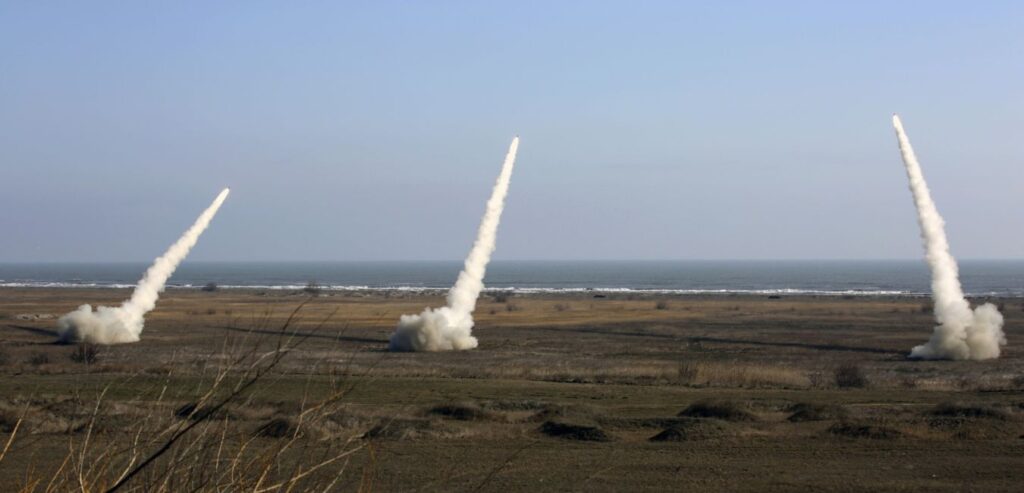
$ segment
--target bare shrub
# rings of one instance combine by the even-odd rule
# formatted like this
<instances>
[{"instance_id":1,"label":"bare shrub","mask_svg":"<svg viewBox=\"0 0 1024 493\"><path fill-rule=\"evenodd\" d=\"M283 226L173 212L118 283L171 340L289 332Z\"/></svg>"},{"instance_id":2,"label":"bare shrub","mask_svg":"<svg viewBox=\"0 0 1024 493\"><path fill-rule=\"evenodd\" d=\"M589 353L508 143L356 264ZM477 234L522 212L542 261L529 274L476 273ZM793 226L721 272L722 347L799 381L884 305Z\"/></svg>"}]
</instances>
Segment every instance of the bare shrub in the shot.
<instances>
[{"instance_id":1,"label":"bare shrub","mask_svg":"<svg viewBox=\"0 0 1024 493\"><path fill-rule=\"evenodd\" d=\"M840 388L863 388L867 387L869 383L860 366L853 364L845 364L838 367L834 373L834 378L836 386Z\"/></svg>"},{"instance_id":2,"label":"bare shrub","mask_svg":"<svg viewBox=\"0 0 1024 493\"><path fill-rule=\"evenodd\" d=\"M699 363L688 361L683 361L679 363L678 376L680 383L687 385L698 385L698 379L701 373L701 368Z\"/></svg>"},{"instance_id":3,"label":"bare shrub","mask_svg":"<svg viewBox=\"0 0 1024 493\"><path fill-rule=\"evenodd\" d=\"M85 364L94 364L97 360L100 353L98 345L87 343L76 344L75 348L69 356L70 360L76 363Z\"/></svg>"},{"instance_id":4,"label":"bare shrub","mask_svg":"<svg viewBox=\"0 0 1024 493\"><path fill-rule=\"evenodd\" d=\"M523 308L513 303L507 303L506 306L506 311L508 312L512 312L521 311L522 309Z\"/></svg>"},{"instance_id":5,"label":"bare shrub","mask_svg":"<svg viewBox=\"0 0 1024 493\"><path fill-rule=\"evenodd\" d=\"M496 303L507 303L511 295L507 292L500 292L493 295L493 301Z\"/></svg>"},{"instance_id":6,"label":"bare shrub","mask_svg":"<svg viewBox=\"0 0 1024 493\"><path fill-rule=\"evenodd\" d=\"M35 352L30 355L27 361L30 365L34 366L38 366L50 363L50 358L48 354L41 352Z\"/></svg>"},{"instance_id":7,"label":"bare shrub","mask_svg":"<svg viewBox=\"0 0 1024 493\"><path fill-rule=\"evenodd\" d=\"M951 403L941 403L927 413L931 416L946 418L980 418L1000 420L1005 420L1009 419L1009 415L1006 411L992 407L977 405L966 405Z\"/></svg>"},{"instance_id":8,"label":"bare shrub","mask_svg":"<svg viewBox=\"0 0 1024 493\"><path fill-rule=\"evenodd\" d=\"M808 375L811 388L823 388L831 386L832 382L834 379L830 373L825 371L811 371Z\"/></svg>"},{"instance_id":9,"label":"bare shrub","mask_svg":"<svg viewBox=\"0 0 1024 493\"><path fill-rule=\"evenodd\" d=\"M219 289L218 285L214 282L210 282L206 284L201 288L201 291L206 292L214 292L218 290Z\"/></svg>"},{"instance_id":10,"label":"bare shrub","mask_svg":"<svg viewBox=\"0 0 1024 493\"><path fill-rule=\"evenodd\" d=\"M570 306L567 304L560 303L556 303L553 307L555 311L559 312L563 312L569 310Z\"/></svg>"},{"instance_id":11,"label":"bare shrub","mask_svg":"<svg viewBox=\"0 0 1024 493\"><path fill-rule=\"evenodd\" d=\"M656 302L655 307L656 310L664 310L668 309L669 306L667 302L663 300L660 300Z\"/></svg>"},{"instance_id":12,"label":"bare shrub","mask_svg":"<svg viewBox=\"0 0 1024 493\"><path fill-rule=\"evenodd\" d=\"M250 408L260 392L272 391L278 366L305 338L289 330L298 312L297 308L280 328L278 341L268 341L276 348L267 353L264 339L256 341L250 349L225 350L222 367L208 382L196 387L193 402L174 411L182 420L168 415L163 393L154 401L106 401L108 386L96 396L76 395L75 399L41 404L37 398L19 405L30 426L21 426L31 433L66 433L66 457L55 464L36 464L38 439L30 439L24 444L10 442L22 440L22 433L11 433L6 450L25 455L12 462L24 466L24 485L45 485L46 491L328 491L336 488L350 457L367 445L359 440L360 432L341 430L330 421L348 388L337 382L323 398L303 402L259 427L255 436L250 421L231 418L238 409ZM10 409L0 400L0 420L11 421ZM286 438L253 446L258 437ZM114 386L111 395L120 393Z\"/></svg>"}]
</instances>

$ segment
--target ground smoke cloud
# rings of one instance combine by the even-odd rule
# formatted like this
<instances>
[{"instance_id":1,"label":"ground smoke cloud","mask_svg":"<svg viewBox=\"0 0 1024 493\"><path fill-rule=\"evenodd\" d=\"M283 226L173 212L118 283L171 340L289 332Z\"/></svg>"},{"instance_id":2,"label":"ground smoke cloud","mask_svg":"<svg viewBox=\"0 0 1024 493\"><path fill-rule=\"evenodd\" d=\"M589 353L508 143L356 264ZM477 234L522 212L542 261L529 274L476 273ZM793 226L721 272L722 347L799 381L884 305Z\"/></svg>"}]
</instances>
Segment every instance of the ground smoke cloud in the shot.
<instances>
[{"instance_id":1,"label":"ground smoke cloud","mask_svg":"<svg viewBox=\"0 0 1024 493\"><path fill-rule=\"evenodd\" d=\"M496 235L509 185L519 141L517 136L511 144L480 224L477 237L455 284L448 294L447 306L435 309L428 308L418 315L402 315L397 328L391 337L389 348L393 351L439 351L472 349L478 346L478 340L470 334L474 323L472 316L478 297L482 290L486 267L495 248Z\"/></svg>"},{"instance_id":2,"label":"ground smoke cloud","mask_svg":"<svg viewBox=\"0 0 1024 493\"><path fill-rule=\"evenodd\" d=\"M972 311L964 296L958 275L958 266L950 252L944 228L944 221L938 212L932 199L919 164L898 116L894 115L893 120L903 160L916 207L928 264L931 270L934 311L938 325L927 343L913 348L909 357L926 359L982 360L996 358L1000 355L1000 347L1007 344L1002 330L1003 318L994 305L987 303Z\"/></svg>"},{"instance_id":3,"label":"ground smoke cloud","mask_svg":"<svg viewBox=\"0 0 1024 493\"><path fill-rule=\"evenodd\" d=\"M87 304L61 317L57 322L61 342L86 342L100 344L111 344L137 342L143 329L144 315L153 309L160 294L164 289L165 283L195 244L229 194L229 189L224 189L181 238L170 247L146 272L136 287L130 299L118 307L98 306L95 311Z\"/></svg>"}]
</instances>

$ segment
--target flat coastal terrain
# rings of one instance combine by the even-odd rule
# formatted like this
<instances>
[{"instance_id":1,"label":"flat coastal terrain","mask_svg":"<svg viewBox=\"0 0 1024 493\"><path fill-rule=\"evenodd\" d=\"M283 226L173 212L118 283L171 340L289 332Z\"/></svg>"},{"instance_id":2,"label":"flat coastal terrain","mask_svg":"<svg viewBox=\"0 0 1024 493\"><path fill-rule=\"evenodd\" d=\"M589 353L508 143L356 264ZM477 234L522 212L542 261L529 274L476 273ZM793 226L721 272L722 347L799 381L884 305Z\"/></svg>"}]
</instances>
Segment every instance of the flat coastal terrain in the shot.
<instances>
[{"instance_id":1,"label":"flat coastal terrain","mask_svg":"<svg viewBox=\"0 0 1024 493\"><path fill-rule=\"evenodd\" d=\"M171 289L147 317L141 342L107 347L56 344L56 318L83 303L117 305L131 293L124 289L0 288L0 451L0 481L4 490L105 489L122 481L122 490L304 490L317 486L346 491L494 491L765 490L1019 491L1024 471L1024 299L989 299L1003 309L1009 343L1000 359L982 362L907 361L910 348L926 341L934 325L929 299L912 297L680 296L581 293L552 295L484 294L476 311L477 350L443 353L389 353L386 342L400 315L444 304L443 293Z\"/></svg>"}]
</instances>

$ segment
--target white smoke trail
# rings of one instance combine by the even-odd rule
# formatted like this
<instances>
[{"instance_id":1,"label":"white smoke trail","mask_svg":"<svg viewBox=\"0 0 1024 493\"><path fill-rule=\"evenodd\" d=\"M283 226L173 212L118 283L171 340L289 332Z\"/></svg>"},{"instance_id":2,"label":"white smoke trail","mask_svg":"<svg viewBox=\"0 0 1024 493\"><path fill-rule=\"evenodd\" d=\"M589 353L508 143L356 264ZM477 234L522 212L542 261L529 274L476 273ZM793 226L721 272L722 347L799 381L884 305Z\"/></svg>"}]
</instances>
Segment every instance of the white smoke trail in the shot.
<instances>
[{"instance_id":1,"label":"white smoke trail","mask_svg":"<svg viewBox=\"0 0 1024 493\"><path fill-rule=\"evenodd\" d=\"M511 144L487 205L485 213L479 226L477 237L454 286L449 292L446 306L435 309L428 308L418 315L402 315L396 330L391 337L389 348L393 351L431 351L464 350L477 347L479 341L470 334L474 323L472 316L478 296L482 290L486 267L495 248L497 231L509 186L520 138L515 137Z\"/></svg>"},{"instance_id":2,"label":"white smoke trail","mask_svg":"<svg viewBox=\"0 0 1024 493\"><path fill-rule=\"evenodd\" d=\"M144 315L153 309L160 294L164 289L166 281L193 247L229 194L227 187L220 193L209 207L199 216L195 222L161 257L157 258L141 279L130 298L118 307L98 306L94 312L90 305L86 304L60 318L57 323L61 342L87 342L99 344L111 344L137 342L143 329Z\"/></svg>"},{"instance_id":3,"label":"white smoke trail","mask_svg":"<svg viewBox=\"0 0 1024 493\"><path fill-rule=\"evenodd\" d=\"M934 311L938 325L927 343L913 348L910 357L928 359L980 360L996 358L1000 355L1000 346L1007 344L1002 330L1003 318L994 305L987 303L972 311L964 296L958 275L958 266L950 252L944 228L945 224L932 199L916 156L897 115L893 115L893 122L917 211L927 262L931 270Z\"/></svg>"}]
</instances>

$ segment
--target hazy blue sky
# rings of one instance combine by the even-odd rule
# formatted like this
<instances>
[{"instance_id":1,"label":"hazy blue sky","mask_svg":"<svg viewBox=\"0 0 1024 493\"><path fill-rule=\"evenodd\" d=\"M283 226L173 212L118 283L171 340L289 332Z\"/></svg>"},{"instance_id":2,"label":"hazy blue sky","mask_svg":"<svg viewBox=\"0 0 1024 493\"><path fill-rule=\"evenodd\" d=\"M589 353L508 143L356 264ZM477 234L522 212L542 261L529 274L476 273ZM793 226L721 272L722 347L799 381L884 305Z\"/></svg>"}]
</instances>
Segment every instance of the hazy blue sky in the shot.
<instances>
[{"instance_id":1,"label":"hazy blue sky","mask_svg":"<svg viewBox=\"0 0 1024 493\"><path fill-rule=\"evenodd\" d=\"M193 253L192 260L271 260L458 259L466 253L511 136L521 134L520 155L499 237L497 259L845 258L913 258L921 255L916 222L889 116L900 111L948 227L954 254L964 257L1024 258L1024 2L915 2L550 2L276 2L5 2L0 8L0 261L147 260L163 252L225 185L234 192Z\"/></svg>"}]
</instances>

